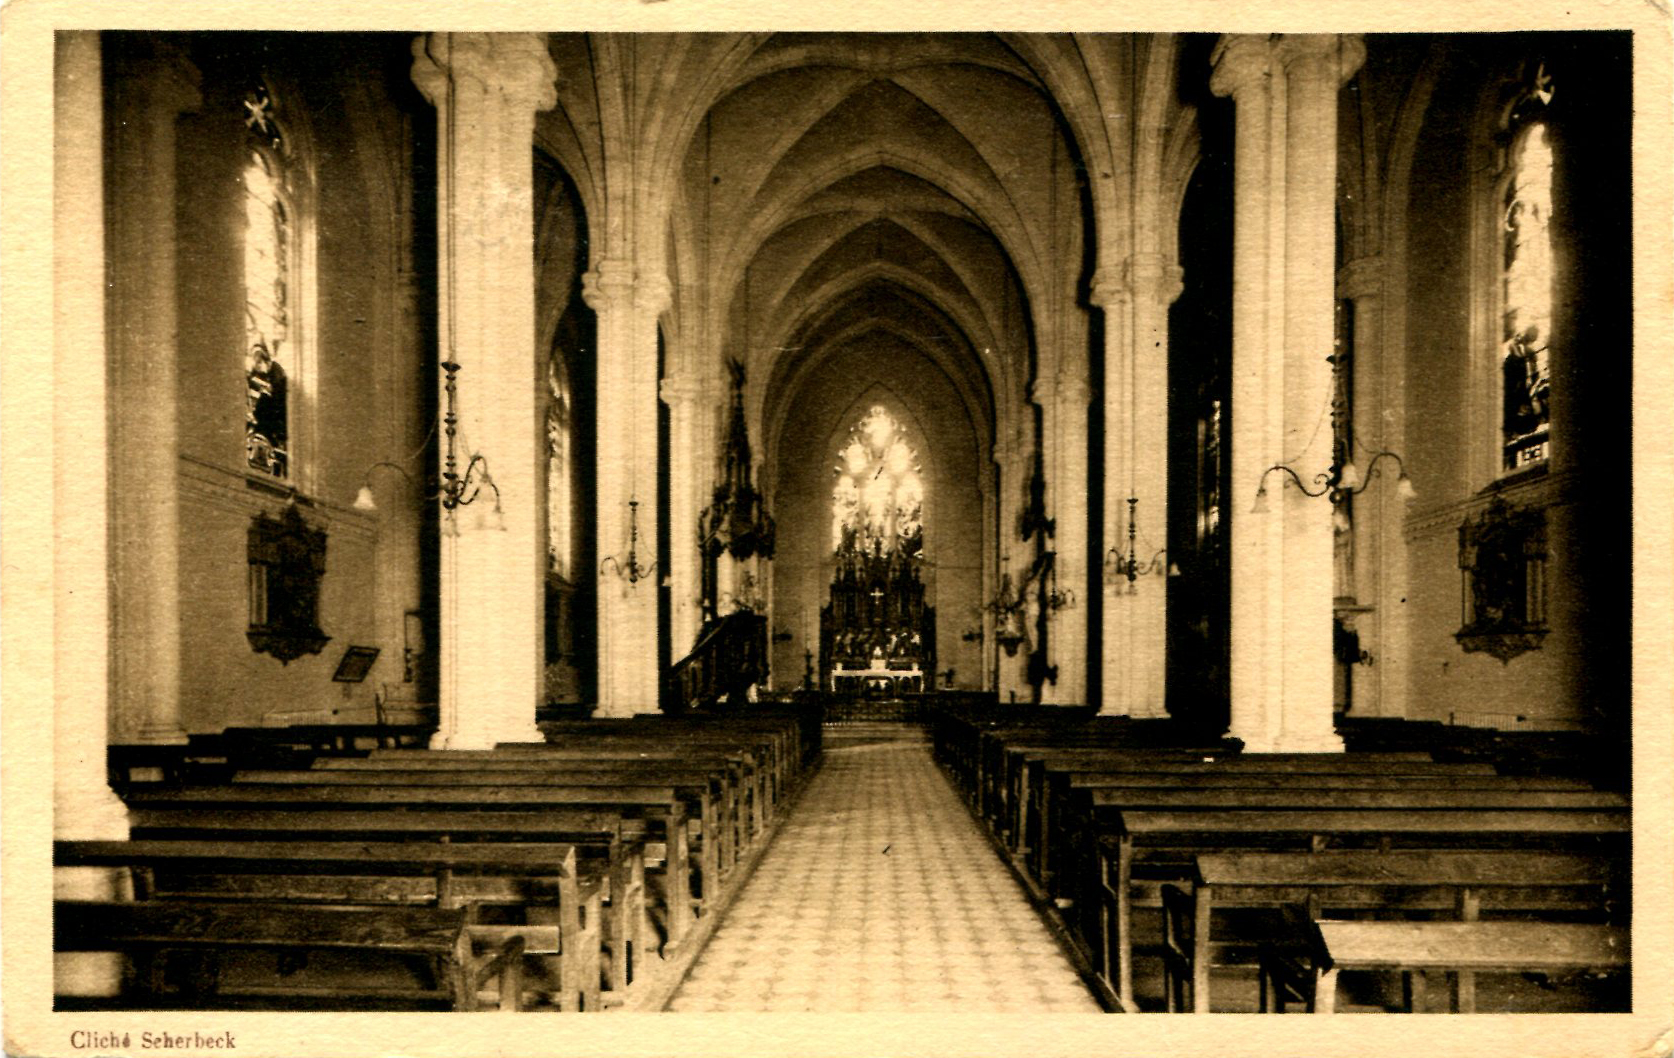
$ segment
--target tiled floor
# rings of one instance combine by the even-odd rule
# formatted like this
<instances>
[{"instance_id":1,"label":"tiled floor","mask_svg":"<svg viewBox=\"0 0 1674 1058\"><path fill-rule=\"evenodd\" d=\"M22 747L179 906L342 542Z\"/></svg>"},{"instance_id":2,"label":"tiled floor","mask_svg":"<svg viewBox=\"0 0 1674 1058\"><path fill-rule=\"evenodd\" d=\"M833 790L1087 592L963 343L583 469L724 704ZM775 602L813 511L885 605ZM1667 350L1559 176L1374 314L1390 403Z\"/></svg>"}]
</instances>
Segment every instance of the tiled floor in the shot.
<instances>
[{"instance_id":1,"label":"tiled floor","mask_svg":"<svg viewBox=\"0 0 1674 1058\"><path fill-rule=\"evenodd\" d=\"M857 743L828 734L823 765L666 1009L673 1011L946 1012L950 1011L1097 1012L1098 1007L952 788L930 758L928 746L908 727L902 735Z\"/></svg>"}]
</instances>

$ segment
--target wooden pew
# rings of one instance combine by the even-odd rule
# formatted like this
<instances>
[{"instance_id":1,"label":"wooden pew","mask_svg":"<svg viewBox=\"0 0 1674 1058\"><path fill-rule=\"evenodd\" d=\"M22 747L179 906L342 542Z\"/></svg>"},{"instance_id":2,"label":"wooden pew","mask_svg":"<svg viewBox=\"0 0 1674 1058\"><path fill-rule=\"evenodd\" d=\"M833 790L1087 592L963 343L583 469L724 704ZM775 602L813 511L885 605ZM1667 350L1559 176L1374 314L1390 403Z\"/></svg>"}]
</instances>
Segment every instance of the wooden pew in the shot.
<instances>
[{"instance_id":1,"label":"wooden pew","mask_svg":"<svg viewBox=\"0 0 1674 1058\"><path fill-rule=\"evenodd\" d=\"M1287 809L1123 809L1108 820L1109 831L1087 831L1096 837L1097 857L1088 878L1080 924L1102 972L1117 968L1112 986L1125 1005L1132 1006L1132 895L1136 857L1147 853L1147 864L1164 880L1180 878L1182 865L1198 853L1224 851L1324 850L1329 843L1347 841L1420 849L1526 848L1569 848L1609 855L1620 850L1631 828L1628 809L1508 809L1415 807L1396 796L1388 804L1379 808L1345 808L1326 805ZM1084 910L1089 901L1096 909L1096 915Z\"/></svg>"},{"instance_id":2,"label":"wooden pew","mask_svg":"<svg viewBox=\"0 0 1674 1058\"><path fill-rule=\"evenodd\" d=\"M763 762L770 772L773 798L781 797L804 758L799 727L787 718L739 720L712 716L694 717L673 717L649 715L619 720L592 720L542 725L545 743L505 743L495 748L513 750L578 744L585 745L585 740L610 740L624 745L636 739L649 744L648 748L729 749L749 754L757 761Z\"/></svg>"},{"instance_id":3,"label":"wooden pew","mask_svg":"<svg viewBox=\"0 0 1674 1058\"><path fill-rule=\"evenodd\" d=\"M544 743L506 743L496 746L493 752L503 754L556 755L580 752L643 753L653 757L661 754L671 759L694 758L716 753L725 754L742 773L755 776L762 818L770 817L774 807L781 802L800 766L800 751L790 729L755 732L664 726L645 722L603 730L550 730Z\"/></svg>"},{"instance_id":4,"label":"wooden pew","mask_svg":"<svg viewBox=\"0 0 1674 1058\"><path fill-rule=\"evenodd\" d=\"M568 844L445 844L436 842L208 841L127 840L123 841L60 841L53 844L56 867L116 867L128 871L136 901L181 905L230 904L272 908L346 906L388 910L435 908L463 911L467 940L491 942L502 950L515 939L520 953L549 956L554 960L560 1009L594 1009L598 1007L600 972L600 878L581 873L576 848ZM523 923L492 925L483 922L479 910L487 904L516 908L522 913ZM501 1007L516 1010L521 996L501 994Z\"/></svg>"},{"instance_id":5,"label":"wooden pew","mask_svg":"<svg viewBox=\"0 0 1674 1058\"><path fill-rule=\"evenodd\" d=\"M1303 783L1319 789L1338 789L1337 776L1386 780L1376 788L1405 789L1420 781L1427 786L1444 779L1477 778L1491 782L1498 781L1490 766L1478 764L1450 764L1404 758L1310 754L1235 755L1211 759L1183 759L1178 755L1129 754L1107 760L1108 772L1082 770L1087 764L1054 756L1043 758L1039 771L1040 779L1031 801L1033 816L1024 820L1024 831L1035 841L1029 867L1045 893L1066 897L1058 882L1067 874L1058 862L1059 847L1088 848L1084 845L1063 846L1064 837L1074 841L1076 831L1086 829L1074 817L1109 806L1120 808L1124 804L1113 795L1097 795L1102 788L1140 787L1209 789L1196 781L1211 775L1279 779L1272 788L1291 791ZM1141 766L1157 783L1129 783L1127 775ZM1232 783L1256 789L1265 784ZM1075 877L1072 863L1068 876Z\"/></svg>"},{"instance_id":6,"label":"wooden pew","mask_svg":"<svg viewBox=\"0 0 1674 1058\"><path fill-rule=\"evenodd\" d=\"M1190 894L1165 883L1165 992L1171 999L1183 994L1197 1013L1210 1011L1211 925L1216 910L1305 906L1315 918L1325 911L1366 910L1413 912L1452 910L1461 921L1474 920L1483 909L1551 912L1581 910L1604 913L1614 886L1626 883L1624 863L1597 856L1511 851L1394 851L1342 850L1298 853L1215 853L1198 855Z\"/></svg>"},{"instance_id":7,"label":"wooden pew","mask_svg":"<svg viewBox=\"0 0 1674 1058\"><path fill-rule=\"evenodd\" d=\"M157 966L160 953L182 951L198 955L200 968L184 993L165 994L161 973L141 973L141 1008L199 1006L223 1010L217 964L222 953L240 950L306 952L332 949L426 958L435 965L440 986L433 989L360 987L347 994L343 985L323 989L281 984L243 991L246 996L327 998L351 1004L356 1000L446 1001L453 1010L476 1010L479 987L498 978L501 1010L518 1010L523 939L512 938L485 959L474 954L462 910L433 908L352 909L302 905L278 906L166 901L135 903L71 900L56 900L53 921L56 952L115 952L133 955L143 965Z\"/></svg>"},{"instance_id":8,"label":"wooden pew","mask_svg":"<svg viewBox=\"0 0 1674 1058\"><path fill-rule=\"evenodd\" d=\"M1301 949L1302 959L1290 959L1274 945L1264 946L1262 956L1262 1009L1283 1012L1286 999L1300 996L1310 1012L1335 1013L1338 975L1343 970L1394 970L1410 978L1411 973L1433 970L1462 976L1485 972L1562 972L1626 969L1629 957L1628 930L1600 924L1528 921L1458 922L1360 921L1317 921L1317 941ZM1475 1013L1474 991L1457 989L1451 1007L1456 1013Z\"/></svg>"},{"instance_id":9,"label":"wooden pew","mask_svg":"<svg viewBox=\"0 0 1674 1058\"><path fill-rule=\"evenodd\" d=\"M715 772L719 775L722 818L732 817L731 833L723 832L722 862L729 863L749 838L763 832L771 817L762 773L754 771L739 758L716 753L698 753L665 749L654 750L626 749L602 746L572 749L555 748L538 752L515 750L379 751L364 759L322 759L314 765L316 770L397 772L402 770L463 771L551 769L556 771L609 773L630 777L639 772L650 775L660 768L686 772Z\"/></svg>"},{"instance_id":10,"label":"wooden pew","mask_svg":"<svg viewBox=\"0 0 1674 1058\"><path fill-rule=\"evenodd\" d=\"M1110 786L1151 786L1182 789L1236 788L1247 789L1287 789L1296 786L1296 770L1272 770L1261 764L1221 766L1224 762L1184 765L1143 755L1106 760L1096 765L1049 756L1032 763L1028 776L1032 790L1020 806L1025 814L1018 831L1023 839L1017 851L1032 853L1029 863L1037 878L1047 879L1046 851L1039 835L1055 833L1062 810L1079 790ZM1307 781L1312 787L1338 789L1384 789L1420 783L1432 789L1481 789L1592 792L1594 787L1574 779L1500 776L1482 764L1445 765L1398 763L1381 766L1374 771L1311 771ZM1256 760L1252 757L1227 760Z\"/></svg>"},{"instance_id":11,"label":"wooden pew","mask_svg":"<svg viewBox=\"0 0 1674 1058\"><path fill-rule=\"evenodd\" d=\"M219 787L133 788L126 792L135 836L197 837L213 831L247 836L282 833L304 837L329 834L355 837L404 834L472 840L567 840L582 844L606 844L616 876L643 875L643 826L660 826L666 849L664 863L666 950L677 948L692 927L693 909L685 806L672 787L558 787L336 786L328 784L250 784ZM648 936L645 924L624 923L632 936ZM613 921L633 911L614 911ZM629 855L621 862L624 844Z\"/></svg>"},{"instance_id":12,"label":"wooden pew","mask_svg":"<svg viewBox=\"0 0 1674 1058\"><path fill-rule=\"evenodd\" d=\"M141 808L227 808L308 809L323 816L352 809L410 811L470 808L474 810L518 810L540 814L574 812L606 814L604 832L619 833L620 828L610 814L661 828L666 848L665 873L668 945L678 947L693 924L694 908L684 799L674 787L665 785L606 786L558 785L531 787L416 785L341 786L328 784L251 783L216 786L151 789L131 788L126 795L129 806Z\"/></svg>"},{"instance_id":13,"label":"wooden pew","mask_svg":"<svg viewBox=\"0 0 1674 1058\"><path fill-rule=\"evenodd\" d=\"M726 871L731 869L732 836L737 830L735 791L723 774L703 770L634 764L616 769L569 768L553 765L507 769L480 766L461 768L409 761L410 767L400 769L356 768L243 771L234 776L234 784L315 785L355 787L424 786L479 788L516 787L538 789L581 786L612 790L649 784L672 787L688 808L688 820L699 823L701 839L697 844L697 864L702 896L697 898L698 906L718 893Z\"/></svg>"}]
</instances>

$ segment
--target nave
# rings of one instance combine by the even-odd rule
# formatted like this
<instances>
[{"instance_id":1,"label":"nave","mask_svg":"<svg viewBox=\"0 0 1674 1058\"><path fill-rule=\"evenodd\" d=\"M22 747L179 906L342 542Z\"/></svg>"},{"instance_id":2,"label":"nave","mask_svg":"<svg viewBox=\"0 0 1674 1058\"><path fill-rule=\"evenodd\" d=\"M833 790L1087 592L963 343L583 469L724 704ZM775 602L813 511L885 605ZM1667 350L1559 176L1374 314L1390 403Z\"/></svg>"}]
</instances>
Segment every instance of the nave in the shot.
<instances>
[{"instance_id":1,"label":"nave","mask_svg":"<svg viewBox=\"0 0 1674 1058\"><path fill-rule=\"evenodd\" d=\"M1097 1012L1099 1008L1019 887L934 762L921 730L913 726L880 724L826 734L824 760L767 853L666 1009L679 1012L954 1012L966 1010L1051 1014Z\"/></svg>"}]
</instances>

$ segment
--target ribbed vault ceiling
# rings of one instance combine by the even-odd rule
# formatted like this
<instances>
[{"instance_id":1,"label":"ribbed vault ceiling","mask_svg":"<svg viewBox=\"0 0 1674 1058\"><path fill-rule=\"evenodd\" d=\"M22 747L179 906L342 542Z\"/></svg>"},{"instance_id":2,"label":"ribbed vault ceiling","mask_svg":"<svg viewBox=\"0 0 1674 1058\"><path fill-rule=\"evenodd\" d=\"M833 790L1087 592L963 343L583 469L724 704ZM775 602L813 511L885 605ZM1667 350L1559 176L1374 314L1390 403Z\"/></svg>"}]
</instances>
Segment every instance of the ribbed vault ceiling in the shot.
<instances>
[{"instance_id":1,"label":"ribbed vault ceiling","mask_svg":"<svg viewBox=\"0 0 1674 1058\"><path fill-rule=\"evenodd\" d=\"M985 35L861 35L781 34L770 38L751 56L696 130L683 168L682 201L693 243L683 257L705 285L714 335L724 355L746 355L764 408L785 408L810 364L875 332L911 344L948 375L967 402L972 421L991 424L1004 394L1018 392L1030 370L1029 304L1074 284L1081 262L1072 229L1080 225L1076 170L1059 117L1027 65L997 38Z\"/></svg>"}]
</instances>

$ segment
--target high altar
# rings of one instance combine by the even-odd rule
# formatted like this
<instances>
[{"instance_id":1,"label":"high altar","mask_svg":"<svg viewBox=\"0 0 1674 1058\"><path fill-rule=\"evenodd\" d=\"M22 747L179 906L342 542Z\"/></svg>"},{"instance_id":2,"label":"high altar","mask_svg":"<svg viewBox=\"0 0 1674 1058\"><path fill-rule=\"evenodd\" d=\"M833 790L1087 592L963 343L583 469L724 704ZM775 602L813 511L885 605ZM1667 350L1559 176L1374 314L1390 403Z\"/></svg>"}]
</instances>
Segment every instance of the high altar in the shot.
<instances>
[{"instance_id":1,"label":"high altar","mask_svg":"<svg viewBox=\"0 0 1674 1058\"><path fill-rule=\"evenodd\" d=\"M821 609L820 634L821 684L837 692L886 696L927 690L926 674L935 672L935 609L924 603L924 585L920 575L921 555L902 548L886 551L875 538L869 550L848 532L836 555L836 571L830 589L830 602Z\"/></svg>"}]
</instances>

